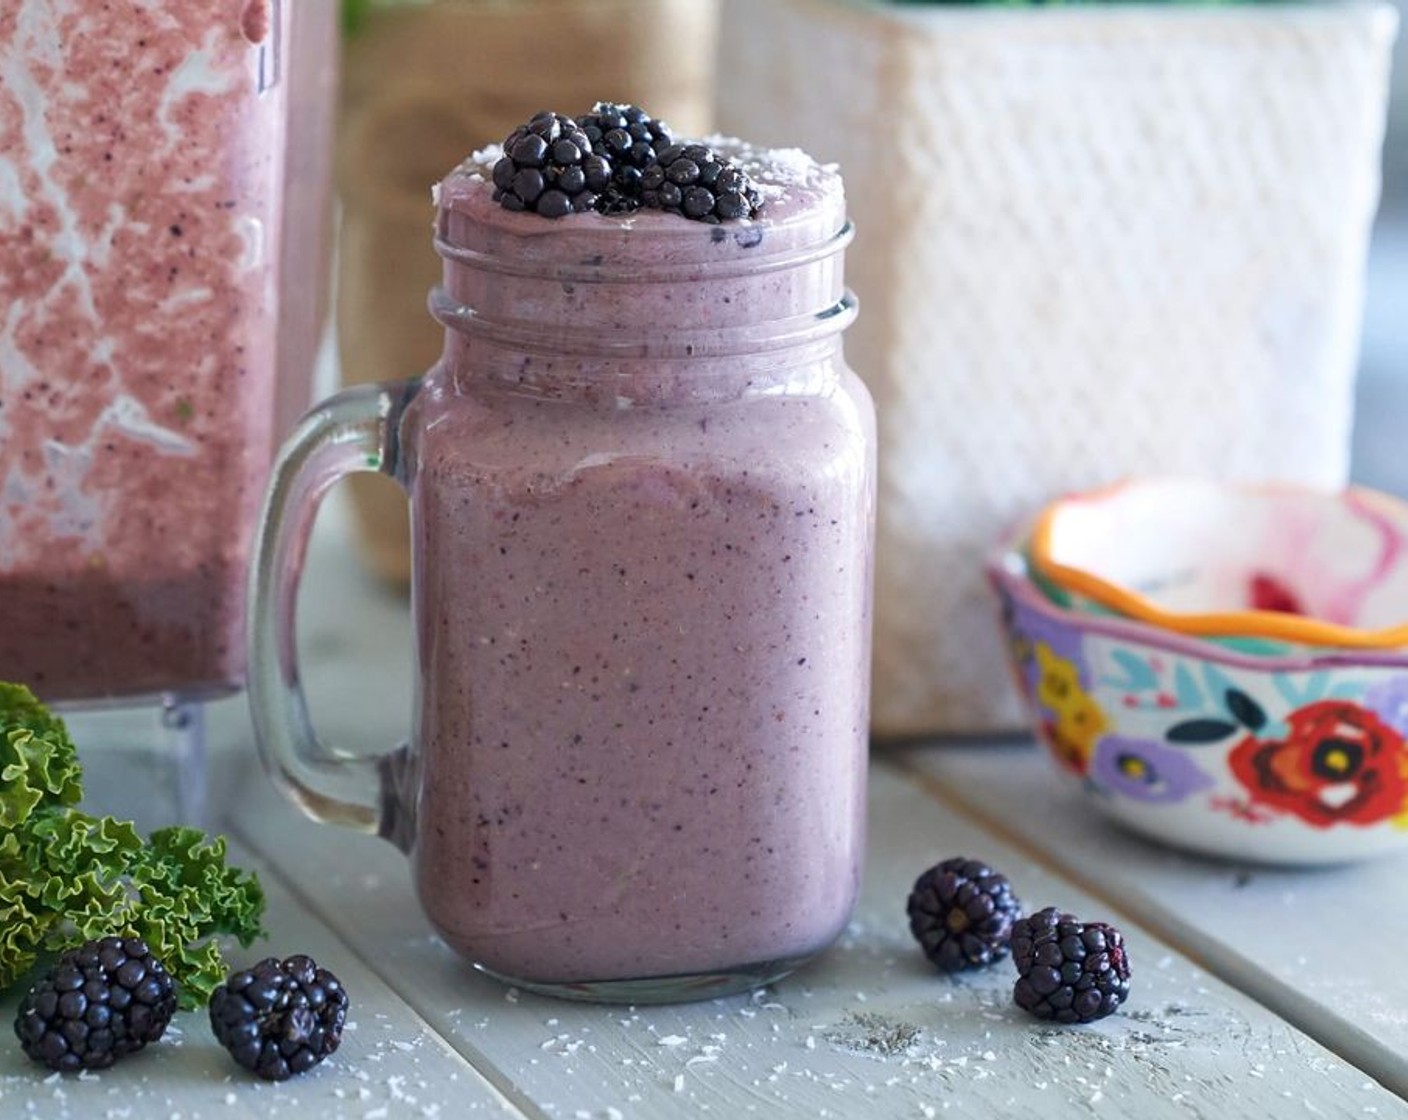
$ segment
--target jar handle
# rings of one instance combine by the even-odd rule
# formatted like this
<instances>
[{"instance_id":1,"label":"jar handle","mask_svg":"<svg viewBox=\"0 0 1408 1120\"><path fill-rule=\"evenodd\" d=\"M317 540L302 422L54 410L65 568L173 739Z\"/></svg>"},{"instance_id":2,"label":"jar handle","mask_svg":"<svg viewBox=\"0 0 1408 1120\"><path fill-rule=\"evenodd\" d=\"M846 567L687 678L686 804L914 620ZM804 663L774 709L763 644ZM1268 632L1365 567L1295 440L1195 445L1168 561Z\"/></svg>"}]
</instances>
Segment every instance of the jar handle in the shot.
<instances>
[{"instance_id":1,"label":"jar handle","mask_svg":"<svg viewBox=\"0 0 1408 1120\"><path fill-rule=\"evenodd\" d=\"M418 379L404 382L356 386L329 398L307 414L283 446L275 463L256 538L250 575L247 632L250 657L248 691L252 719L264 767L281 793L316 821L389 836L402 830L393 765L397 753L367 756L353 754L323 745L310 722L297 659L296 634L297 595L309 538L319 506L334 483L354 472L381 472L399 480L399 428L402 415L420 387Z\"/></svg>"}]
</instances>

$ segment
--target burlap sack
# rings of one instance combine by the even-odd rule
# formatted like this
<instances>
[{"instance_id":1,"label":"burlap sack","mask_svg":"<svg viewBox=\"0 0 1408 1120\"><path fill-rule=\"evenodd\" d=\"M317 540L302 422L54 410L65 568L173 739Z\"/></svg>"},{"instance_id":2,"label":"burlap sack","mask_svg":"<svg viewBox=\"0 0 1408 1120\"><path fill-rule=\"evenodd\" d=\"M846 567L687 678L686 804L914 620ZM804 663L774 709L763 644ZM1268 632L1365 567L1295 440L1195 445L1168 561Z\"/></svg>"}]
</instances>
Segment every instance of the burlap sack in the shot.
<instances>
[{"instance_id":1,"label":"burlap sack","mask_svg":"<svg viewBox=\"0 0 1408 1120\"><path fill-rule=\"evenodd\" d=\"M439 356L444 331L426 312L426 294L439 278L441 262L432 249L430 187L470 152L502 137L540 108L578 114L600 99L636 102L686 136L705 133L710 123L716 17L715 0L442 0L436 3L376 10L345 44L337 173L342 210L339 250L337 324L343 379L346 384L403 377L425 371ZM367 561L382 577L399 582L409 578L408 529L404 496L386 479L366 476L352 480Z\"/></svg>"}]
</instances>

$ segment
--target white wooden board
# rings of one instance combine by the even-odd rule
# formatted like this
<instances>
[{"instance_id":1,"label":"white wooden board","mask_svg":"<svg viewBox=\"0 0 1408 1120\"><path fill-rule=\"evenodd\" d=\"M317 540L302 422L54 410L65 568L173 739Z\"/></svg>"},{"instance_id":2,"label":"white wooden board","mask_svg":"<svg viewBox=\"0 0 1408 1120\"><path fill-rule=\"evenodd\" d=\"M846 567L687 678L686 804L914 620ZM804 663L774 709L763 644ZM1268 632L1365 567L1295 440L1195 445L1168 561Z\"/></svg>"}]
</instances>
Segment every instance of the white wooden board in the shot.
<instances>
[{"instance_id":1,"label":"white wooden board","mask_svg":"<svg viewBox=\"0 0 1408 1120\"><path fill-rule=\"evenodd\" d=\"M567 1003L513 991L474 973L435 940L419 914L401 857L379 841L342 835L302 822L257 788L241 793L235 828L278 860L308 905L336 927L430 1024L527 1113L551 1116L668 1117L678 1115L895 1118L934 1115L1003 1115L1020 1108L1053 1117L1092 1115L1263 1117L1287 1108L1330 1115L1408 1115L1408 1107L1351 1067L1136 927L1127 929L1136 969L1136 991L1123 1013L1085 1029L1055 1028L1034 1022L1012 1004L1010 963L955 981L936 974L919 955L905 925L902 904L913 876L938 858L969 851L1005 867L1030 905L1056 904L1094 918L1101 911L1088 897L939 805L887 766L874 770L872 845L863 902L848 934L834 950L789 980L751 996L663 1008L613 1008Z\"/></svg>"},{"instance_id":2,"label":"white wooden board","mask_svg":"<svg viewBox=\"0 0 1408 1120\"><path fill-rule=\"evenodd\" d=\"M1101 897L1107 905L1159 929L1174 945L1403 1094L1408 1094L1408 981L1402 969L1402 931L1408 928L1408 854L1328 868L1295 870L1211 859L1185 854L1144 840L1106 820L1079 791L1063 783L1034 743L949 745L895 752L892 758L931 777L953 805L986 822Z\"/></svg>"},{"instance_id":3,"label":"white wooden board","mask_svg":"<svg viewBox=\"0 0 1408 1120\"><path fill-rule=\"evenodd\" d=\"M561 1002L513 991L476 974L437 942L420 914L401 855L381 841L313 825L281 800L259 771L242 701L212 708L212 807L236 833L238 858L256 861L269 891L271 941L249 953L310 951L342 975L353 995L355 1023L342 1050L314 1074L274 1088L236 1072L194 1015L179 1019L180 1037L93 1079L47 1081L11 1047L0 1046L0 1117L319 1116L361 1118L476 1115L629 1120L698 1116L910 1118L942 1115L1086 1117L1408 1116L1408 1104L1243 991L1264 995L1249 971L1227 966L1216 945L1242 943L1227 931L1240 903L1243 926L1271 938L1256 958L1276 993L1312 1008L1297 1018L1317 1033L1330 1021L1363 1023L1355 1008L1379 1008L1373 1030L1393 1058L1403 1051L1394 1021L1393 971L1351 997L1345 987L1392 963L1397 910L1380 908L1376 926L1346 874L1246 876L1129 842L1051 799L1043 762L1031 748L914 751L881 756L872 773L870 849L862 903L845 938L813 965L772 988L732 999L662 1008L614 1008ZM902 906L913 877L936 860L955 854L979 855L1006 870L1029 909L1052 903L1124 926L1135 967L1134 995L1120 1014L1087 1028L1056 1028L1032 1021L1011 1003L1011 964L955 980L938 975L922 960L907 930ZM404 734L411 702L410 641L405 601L374 586L355 569L334 518L313 549L304 619L305 670L315 715L332 742L362 749L381 748ZM1349 940L1333 959L1319 954L1333 940L1303 941L1312 913ZM1388 864L1351 871L1391 897ZM973 803L992 815L988 825L955 806ZM107 794L129 794L114 783L94 772ZM1364 1052L1330 1042L1357 1061ZM1173 949L1164 930L1191 951Z\"/></svg>"},{"instance_id":4,"label":"white wooden board","mask_svg":"<svg viewBox=\"0 0 1408 1120\"><path fill-rule=\"evenodd\" d=\"M268 895L267 940L228 955L235 968L267 956L306 952L340 976L352 1000L341 1048L311 1072L281 1084L265 1083L238 1067L213 1037L204 1011L178 1012L163 1038L106 1070L74 1076L55 1074L25 1058L11 1029L22 992L13 988L0 1002L0 1117L15 1120L192 1120L199 1118L287 1120L312 1116L329 1120L392 1120L397 1117L510 1119L521 1115L364 963L346 942L292 898L266 864L236 844L231 859L258 872Z\"/></svg>"}]
</instances>

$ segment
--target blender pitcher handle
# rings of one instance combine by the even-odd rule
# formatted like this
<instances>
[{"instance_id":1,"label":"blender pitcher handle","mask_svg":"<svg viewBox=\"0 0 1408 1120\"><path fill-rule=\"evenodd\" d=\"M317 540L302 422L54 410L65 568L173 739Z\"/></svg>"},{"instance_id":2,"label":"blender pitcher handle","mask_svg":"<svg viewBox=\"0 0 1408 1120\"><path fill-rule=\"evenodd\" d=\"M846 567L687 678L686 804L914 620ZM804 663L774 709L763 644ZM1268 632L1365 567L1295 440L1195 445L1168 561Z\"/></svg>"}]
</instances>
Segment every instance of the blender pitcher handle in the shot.
<instances>
[{"instance_id":1,"label":"blender pitcher handle","mask_svg":"<svg viewBox=\"0 0 1408 1120\"><path fill-rule=\"evenodd\" d=\"M363 832L388 835L397 814L395 783L384 778L391 755L358 756L322 744L310 722L297 659L296 636L297 594L309 537L320 502L335 482L354 472L378 472L398 477L400 419L419 387L418 379L405 382L357 386L331 397L308 413L285 443L275 463L257 535L250 575L246 624L250 658L248 690L252 719L264 766L281 793L316 821L341 825Z\"/></svg>"}]
</instances>

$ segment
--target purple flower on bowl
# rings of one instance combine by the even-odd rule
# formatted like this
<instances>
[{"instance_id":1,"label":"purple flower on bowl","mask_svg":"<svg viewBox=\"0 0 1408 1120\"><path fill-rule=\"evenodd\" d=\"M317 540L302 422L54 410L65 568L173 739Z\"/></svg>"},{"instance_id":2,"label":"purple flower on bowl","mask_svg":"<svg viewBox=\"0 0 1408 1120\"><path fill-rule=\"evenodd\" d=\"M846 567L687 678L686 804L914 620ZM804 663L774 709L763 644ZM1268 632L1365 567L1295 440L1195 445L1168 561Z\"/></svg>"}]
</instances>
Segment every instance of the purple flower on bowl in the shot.
<instances>
[{"instance_id":1,"label":"purple flower on bowl","mask_svg":"<svg viewBox=\"0 0 1408 1120\"><path fill-rule=\"evenodd\" d=\"M1363 706L1378 715L1382 722L1401 735L1408 737L1408 676L1399 675L1377 681L1366 690L1363 699Z\"/></svg>"},{"instance_id":2,"label":"purple flower on bowl","mask_svg":"<svg viewBox=\"0 0 1408 1120\"><path fill-rule=\"evenodd\" d=\"M1199 768L1186 751L1154 741L1109 735L1102 738L1096 746L1089 776L1094 782L1113 791L1144 802L1165 804L1177 802L1214 785L1214 779Z\"/></svg>"},{"instance_id":3,"label":"purple flower on bowl","mask_svg":"<svg viewBox=\"0 0 1408 1120\"><path fill-rule=\"evenodd\" d=\"M1034 653L1037 643L1044 644L1051 653L1073 664L1081 687L1089 688L1092 682L1089 669L1083 654L1083 637L1080 631L1058 621L1054 621L1027 606L1008 598L1007 603L1007 623L1013 659L1029 694L1036 696L1039 686L1041 670Z\"/></svg>"}]
</instances>

